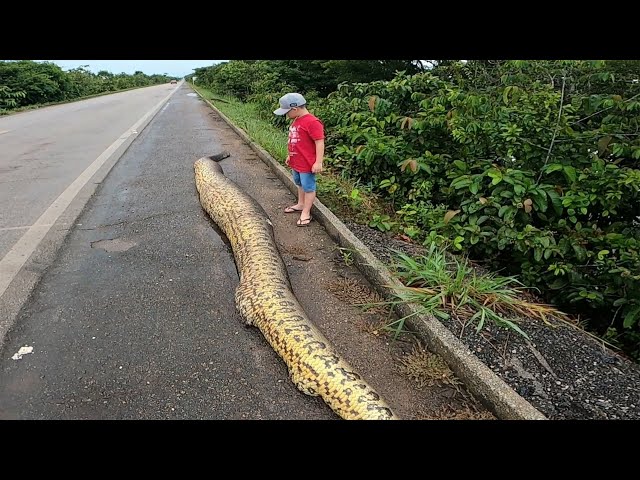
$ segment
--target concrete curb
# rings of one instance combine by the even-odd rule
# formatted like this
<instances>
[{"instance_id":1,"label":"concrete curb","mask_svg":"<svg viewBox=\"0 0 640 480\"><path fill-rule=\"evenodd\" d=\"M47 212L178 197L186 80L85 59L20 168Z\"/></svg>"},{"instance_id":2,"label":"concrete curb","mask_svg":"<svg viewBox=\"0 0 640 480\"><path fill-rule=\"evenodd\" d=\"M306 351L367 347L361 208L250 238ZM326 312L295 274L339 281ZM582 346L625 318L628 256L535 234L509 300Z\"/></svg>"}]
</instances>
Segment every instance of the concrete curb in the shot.
<instances>
[{"instance_id":1,"label":"concrete curb","mask_svg":"<svg viewBox=\"0 0 640 480\"><path fill-rule=\"evenodd\" d=\"M432 351L442 356L449 366L475 396L500 419L509 420L543 420L547 419L544 415L518 394L505 382L482 362L440 322L434 317L420 313L419 305L411 304L398 304L395 311L402 317L407 317L405 323L428 347ZM384 297L389 298L394 286L399 288L402 284L391 276L390 272L373 254L329 209L316 199L312 212L315 220L322 224L331 237L342 247L352 251L356 259L356 264L363 274L379 291ZM261 147L252 141L244 131L239 128L209 101L196 92L257 154L264 161L295 196L297 189L291 178L290 172Z\"/></svg>"}]
</instances>

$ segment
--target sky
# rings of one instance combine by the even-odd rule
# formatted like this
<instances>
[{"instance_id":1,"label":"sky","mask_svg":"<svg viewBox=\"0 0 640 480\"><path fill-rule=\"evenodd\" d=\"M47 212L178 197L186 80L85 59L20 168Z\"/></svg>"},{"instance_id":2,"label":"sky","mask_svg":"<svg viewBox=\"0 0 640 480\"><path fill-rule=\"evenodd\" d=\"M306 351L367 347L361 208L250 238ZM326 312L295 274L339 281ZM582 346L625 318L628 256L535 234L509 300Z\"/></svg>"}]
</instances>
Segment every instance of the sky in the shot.
<instances>
[{"instance_id":1,"label":"sky","mask_svg":"<svg viewBox=\"0 0 640 480\"><path fill-rule=\"evenodd\" d=\"M226 60L46 60L58 65L64 70L72 69L88 65L88 67L84 67L94 73L104 70L114 74L124 73L129 74L133 74L137 71L141 71L147 75L160 74L166 74L172 77L181 77L191 74L195 68L210 66Z\"/></svg>"}]
</instances>

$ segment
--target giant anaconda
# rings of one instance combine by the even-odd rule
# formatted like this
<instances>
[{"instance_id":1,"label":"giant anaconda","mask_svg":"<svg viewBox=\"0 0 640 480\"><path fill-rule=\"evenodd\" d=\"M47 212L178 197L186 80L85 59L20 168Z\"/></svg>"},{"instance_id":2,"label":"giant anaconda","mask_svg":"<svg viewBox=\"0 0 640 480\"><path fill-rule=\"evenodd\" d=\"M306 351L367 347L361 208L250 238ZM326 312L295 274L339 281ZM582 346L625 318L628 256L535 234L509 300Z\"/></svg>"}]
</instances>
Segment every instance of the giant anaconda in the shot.
<instances>
[{"instance_id":1,"label":"giant anaconda","mask_svg":"<svg viewBox=\"0 0 640 480\"><path fill-rule=\"evenodd\" d=\"M312 396L320 396L331 409L344 419L397 419L392 411L379 395L339 355L324 336L310 321L292 291L288 275L276 245L272 226L266 213L258 203L224 175L218 162L230 154L224 152L213 156L200 158L194 164L196 185L202 207L228 238L232 249L239 275L239 283L235 295L236 307L247 323L259 328L265 338L287 365L290 378L300 391Z\"/></svg>"}]
</instances>

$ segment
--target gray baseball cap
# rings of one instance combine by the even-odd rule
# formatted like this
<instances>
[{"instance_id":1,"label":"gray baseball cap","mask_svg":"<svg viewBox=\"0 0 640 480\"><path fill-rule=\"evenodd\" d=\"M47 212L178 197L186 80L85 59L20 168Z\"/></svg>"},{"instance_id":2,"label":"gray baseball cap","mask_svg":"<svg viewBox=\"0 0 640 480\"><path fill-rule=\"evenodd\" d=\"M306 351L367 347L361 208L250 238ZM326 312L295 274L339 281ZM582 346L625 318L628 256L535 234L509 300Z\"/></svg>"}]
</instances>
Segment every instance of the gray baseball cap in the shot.
<instances>
[{"instance_id":1,"label":"gray baseball cap","mask_svg":"<svg viewBox=\"0 0 640 480\"><path fill-rule=\"evenodd\" d=\"M282 96L279 100L279 104L281 108L277 109L273 113L277 115L285 115L290 109L294 107L298 107L306 104L306 101L302 95L298 93L289 93Z\"/></svg>"}]
</instances>

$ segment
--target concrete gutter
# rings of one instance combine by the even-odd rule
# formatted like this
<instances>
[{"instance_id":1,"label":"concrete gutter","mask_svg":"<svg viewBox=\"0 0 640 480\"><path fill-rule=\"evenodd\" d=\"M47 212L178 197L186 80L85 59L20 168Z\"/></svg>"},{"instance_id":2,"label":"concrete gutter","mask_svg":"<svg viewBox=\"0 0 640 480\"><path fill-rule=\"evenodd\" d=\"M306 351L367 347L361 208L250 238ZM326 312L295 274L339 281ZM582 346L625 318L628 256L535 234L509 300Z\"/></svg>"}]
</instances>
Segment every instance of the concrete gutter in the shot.
<instances>
[{"instance_id":1,"label":"concrete gutter","mask_svg":"<svg viewBox=\"0 0 640 480\"><path fill-rule=\"evenodd\" d=\"M435 317L421 313L418 304L398 304L395 308L397 314L406 318L405 325L415 333L427 346L433 352L443 357L456 376L463 381L471 393L475 396L500 419L509 420L547 420L545 416L526 400L518 394L505 382L482 362ZM324 205L316 198L312 212L314 219L320 223L339 246L351 250L355 257L358 268L373 286L386 298L392 298L393 287L402 287L401 283L391 275L389 271L357 237ZM260 146L252 141L246 133L235 125L218 109L198 92L201 97L256 153L264 161L295 196L298 192L289 171Z\"/></svg>"}]
</instances>

